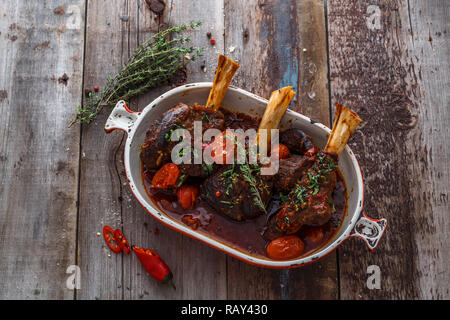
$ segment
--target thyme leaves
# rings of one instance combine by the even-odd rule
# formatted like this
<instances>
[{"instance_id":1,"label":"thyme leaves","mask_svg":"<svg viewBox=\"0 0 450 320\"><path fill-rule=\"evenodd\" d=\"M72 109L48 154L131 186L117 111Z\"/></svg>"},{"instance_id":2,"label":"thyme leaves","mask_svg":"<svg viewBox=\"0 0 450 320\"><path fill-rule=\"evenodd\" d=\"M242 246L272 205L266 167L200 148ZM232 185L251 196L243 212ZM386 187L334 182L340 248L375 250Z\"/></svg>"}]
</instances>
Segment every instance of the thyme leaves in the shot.
<instances>
[{"instance_id":1,"label":"thyme leaves","mask_svg":"<svg viewBox=\"0 0 450 320\"><path fill-rule=\"evenodd\" d=\"M263 212L267 213L263 202L257 185L257 181L254 175L252 174L257 170L259 170L259 168L251 168L249 164L243 164L240 166L240 170L242 173L243 179L249 184L251 193L254 197L253 200L254 204L258 206Z\"/></svg>"},{"instance_id":2,"label":"thyme leaves","mask_svg":"<svg viewBox=\"0 0 450 320\"><path fill-rule=\"evenodd\" d=\"M130 99L147 92L151 89L162 85L173 78L179 70L183 70L190 61L201 55L202 49L193 47L186 48L185 44L189 42L191 38L182 36L172 37L172 36L189 29L193 29L199 26L202 22L198 22L188 25L184 25L171 27L154 35L140 45L134 52L132 56L125 66L123 66L115 76L109 78L104 90L96 96L90 92L83 106L78 106L76 118L70 125L76 122L88 124L93 121L105 106L109 106L114 104L120 100L130 100Z\"/></svg>"}]
</instances>

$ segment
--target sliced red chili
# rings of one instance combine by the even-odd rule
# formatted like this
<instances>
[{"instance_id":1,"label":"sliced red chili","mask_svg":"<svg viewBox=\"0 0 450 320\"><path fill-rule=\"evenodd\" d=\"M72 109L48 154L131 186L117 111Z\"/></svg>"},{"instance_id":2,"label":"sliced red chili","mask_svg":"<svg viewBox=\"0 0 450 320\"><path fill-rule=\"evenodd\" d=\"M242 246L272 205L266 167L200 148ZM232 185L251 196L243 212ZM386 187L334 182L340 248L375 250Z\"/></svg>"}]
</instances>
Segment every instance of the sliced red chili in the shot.
<instances>
[{"instance_id":1,"label":"sliced red chili","mask_svg":"<svg viewBox=\"0 0 450 320\"><path fill-rule=\"evenodd\" d=\"M171 285L175 290L175 286L173 283L173 275L170 269L156 252L153 250L133 246L132 248L140 262L147 272L156 280L161 283Z\"/></svg>"},{"instance_id":2,"label":"sliced red chili","mask_svg":"<svg viewBox=\"0 0 450 320\"><path fill-rule=\"evenodd\" d=\"M115 239L119 246L121 250L127 254L128 254L132 251L131 250L130 246L127 240L123 234L119 229L116 229L113 234Z\"/></svg>"},{"instance_id":3,"label":"sliced red chili","mask_svg":"<svg viewBox=\"0 0 450 320\"><path fill-rule=\"evenodd\" d=\"M121 248L117 242L114 236L114 230L110 227L105 225L103 228L103 236L107 244L111 251L115 252L113 253L117 253L121 252Z\"/></svg>"}]
</instances>

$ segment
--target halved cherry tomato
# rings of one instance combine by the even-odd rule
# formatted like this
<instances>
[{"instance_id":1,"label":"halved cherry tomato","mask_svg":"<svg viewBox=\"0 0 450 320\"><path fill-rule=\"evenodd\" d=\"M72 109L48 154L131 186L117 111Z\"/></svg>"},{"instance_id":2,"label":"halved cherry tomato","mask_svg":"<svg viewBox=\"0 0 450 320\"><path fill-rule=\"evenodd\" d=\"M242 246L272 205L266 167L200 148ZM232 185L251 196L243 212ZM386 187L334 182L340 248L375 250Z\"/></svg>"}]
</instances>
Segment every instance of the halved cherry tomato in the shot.
<instances>
[{"instance_id":1,"label":"halved cherry tomato","mask_svg":"<svg viewBox=\"0 0 450 320\"><path fill-rule=\"evenodd\" d=\"M235 150L236 136L230 131L224 131L219 135L217 135L212 143L207 146L208 150L210 150L211 157L213 158L215 163L222 164L229 164L233 163Z\"/></svg>"},{"instance_id":2,"label":"halved cherry tomato","mask_svg":"<svg viewBox=\"0 0 450 320\"><path fill-rule=\"evenodd\" d=\"M318 244L322 242L324 238L324 233L322 228L320 227L312 227L305 231L304 235L305 235L304 239L308 242L315 244Z\"/></svg>"},{"instance_id":3,"label":"halved cherry tomato","mask_svg":"<svg viewBox=\"0 0 450 320\"><path fill-rule=\"evenodd\" d=\"M114 236L114 230L110 227L105 225L103 228L103 236L107 244L111 251L112 251L115 253L119 253L121 252L121 248L117 242Z\"/></svg>"},{"instance_id":4,"label":"halved cherry tomato","mask_svg":"<svg viewBox=\"0 0 450 320\"><path fill-rule=\"evenodd\" d=\"M304 249L304 244L302 240L297 236L293 235L283 236L279 238L272 240L268 245L266 249L268 257L275 260L286 260L295 258L299 256L303 253Z\"/></svg>"},{"instance_id":5,"label":"halved cherry tomato","mask_svg":"<svg viewBox=\"0 0 450 320\"><path fill-rule=\"evenodd\" d=\"M271 151L271 156L274 157L278 155L279 159L286 159L288 158L290 154L290 150L289 149L286 145L280 143L275 145L274 146Z\"/></svg>"},{"instance_id":6,"label":"halved cherry tomato","mask_svg":"<svg viewBox=\"0 0 450 320\"><path fill-rule=\"evenodd\" d=\"M118 244L121 250L127 254L128 254L132 251L131 250L130 246L127 240L123 234L119 229L116 229L114 232L114 236L115 240Z\"/></svg>"},{"instance_id":7,"label":"halved cherry tomato","mask_svg":"<svg viewBox=\"0 0 450 320\"><path fill-rule=\"evenodd\" d=\"M312 148L308 150L305 154L305 156L311 157L312 156L318 153L318 149L316 147L312 147Z\"/></svg>"},{"instance_id":8,"label":"halved cherry tomato","mask_svg":"<svg viewBox=\"0 0 450 320\"><path fill-rule=\"evenodd\" d=\"M177 165L172 163L167 163L157 171L152 180L152 187L158 189L164 189L164 190L170 187L176 187L177 181L180 173L179 169Z\"/></svg>"},{"instance_id":9,"label":"halved cherry tomato","mask_svg":"<svg viewBox=\"0 0 450 320\"><path fill-rule=\"evenodd\" d=\"M184 185L179 188L178 187L177 194L178 200L182 207L186 210L194 207L194 205L199 195L199 191L198 187L190 185Z\"/></svg>"}]
</instances>

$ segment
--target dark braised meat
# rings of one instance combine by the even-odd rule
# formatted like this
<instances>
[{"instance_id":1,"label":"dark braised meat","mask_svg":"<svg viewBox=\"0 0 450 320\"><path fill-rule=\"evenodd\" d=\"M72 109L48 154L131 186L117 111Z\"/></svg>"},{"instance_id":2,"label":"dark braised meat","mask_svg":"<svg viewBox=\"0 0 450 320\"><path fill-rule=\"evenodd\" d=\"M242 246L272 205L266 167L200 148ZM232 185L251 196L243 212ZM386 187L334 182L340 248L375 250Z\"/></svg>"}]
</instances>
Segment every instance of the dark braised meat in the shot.
<instances>
[{"instance_id":1,"label":"dark braised meat","mask_svg":"<svg viewBox=\"0 0 450 320\"><path fill-rule=\"evenodd\" d=\"M302 155L307 151L313 147L313 145L310 139L302 130L296 128L292 128L282 131L280 134L280 139L279 137L280 142L288 147L290 151L297 154Z\"/></svg>"},{"instance_id":2,"label":"dark braised meat","mask_svg":"<svg viewBox=\"0 0 450 320\"><path fill-rule=\"evenodd\" d=\"M176 129L183 128L188 130L191 136L191 145L193 146L194 121L202 121L202 133L208 129L213 128L220 130L224 130L224 116L220 111L216 111L197 104L190 106L181 103L164 113L161 120L153 123L148 130L146 134L146 139L141 150L140 157L146 169L150 170L158 168L171 160L171 153L174 146L180 142L171 140L172 134ZM192 165L186 164L180 166L180 171L188 175L195 176L206 176L201 164L193 164L193 152L192 155Z\"/></svg>"},{"instance_id":3,"label":"dark braised meat","mask_svg":"<svg viewBox=\"0 0 450 320\"><path fill-rule=\"evenodd\" d=\"M229 217L234 220L240 221L254 218L266 213L266 208L271 198L272 190L272 182L273 176L260 175L260 169L247 164L240 165L236 164L233 165L223 165L201 185L201 197L219 213Z\"/></svg>"},{"instance_id":4,"label":"dark braised meat","mask_svg":"<svg viewBox=\"0 0 450 320\"><path fill-rule=\"evenodd\" d=\"M303 225L314 226L320 226L328 222L335 210L332 197L332 194L337 182L335 159L323 152L313 156L315 159L313 165L308 168L297 181L294 187L290 193L284 196L284 200L279 211L270 217L264 235L265 239L272 240L281 236L293 234L297 232Z\"/></svg>"},{"instance_id":5,"label":"dark braised meat","mask_svg":"<svg viewBox=\"0 0 450 320\"><path fill-rule=\"evenodd\" d=\"M314 163L314 158L292 154L289 158L280 160L279 169L275 177L274 182L274 186L278 192L290 192L295 186L298 180L303 176L305 171Z\"/></svg>"}]
</instances>

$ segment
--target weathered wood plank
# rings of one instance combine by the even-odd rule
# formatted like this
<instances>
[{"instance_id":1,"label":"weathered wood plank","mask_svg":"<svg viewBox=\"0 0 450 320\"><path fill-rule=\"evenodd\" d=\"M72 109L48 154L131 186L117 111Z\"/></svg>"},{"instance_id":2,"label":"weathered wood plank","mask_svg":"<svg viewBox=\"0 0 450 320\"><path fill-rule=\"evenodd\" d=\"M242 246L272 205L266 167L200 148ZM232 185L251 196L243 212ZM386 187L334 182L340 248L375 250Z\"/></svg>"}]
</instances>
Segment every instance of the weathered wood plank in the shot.
<instances>
[{"instance_id":1,"label":"weathered wood plank","mask_svg":"<svg viewBox=\"0 0 450 320\"><path fill-rule=\"evenodd\" d=\"M81 268L82 279L81 290L77 290L77 299L122 299L127 289L123 284L123 263L130 256L115 255L106 247L102 236L96 236L97 232L102 232L103 225L108 225L114 228L120 228L122 223L122 205L120 201L123 189L127 187L119 177L119 170L123 169L117 166L117 159L122 159L121 143L124 138L122 132L116 132L106 135L103 128L109 114L106 110L92 123L87 126L83 126L81 142L80 196L78 246L78 262ZM102 88L109 76L114 75L127 60L136 43L137 19L137 6L135 1L122 0L113 2L107 1L89 1L87 11L86 49L84 71L84 86L91 90L96 85Z\"/></svg>"},{"instance_id":2,"label":"weathered wood plank","mask_svg":"<svg viewBox=\"0 0 450 320\"><path fill-rule=\"evenodd\" d=\"M416 281L419 288L419 298L424 299L450 299L450 240L448 236L450 229L450 222L448 218L450 210L449 198L450 192L450 146L448 140L450 136L450 77L449 73L450 69L450 37L449 32L450 2L441 0L437 0L426 3L415 0L410 2L409 16L412 29L412 42L408 42L409 53L410 57L411 77L416 78L418 82L419 95L416 99L418 107L417 113L418 121L417 128L408 146L417 160L413 164L413 173L420 174L424 177L420 188L416 189L416 184L412 185L417 214L415 216L420 224L415 235L415 240L418 250L417 261L420 277ZM420 153L416 154L415 149L416 144L422 146ZM401 12L406 15L406 9Z\"/></svg>"},{"instance_id":3,"label":"weathered wood plank","mask_svg":"<svg viewBox=\"0 0 450 320\"><path fill-rule=\"evenodd\" d=\"M194 298L204 299L224 298L226 293L225 278L225 256L211 249L159 224L144 211L133 197L127 185L122 159L124 139L123 133L114 133L107 137L103 132L103 126L108 114L104 114L94 123L83 129L82 146L80 229L80 250L79 255L83 273L92 270L83 282L86 291L80 291L79 298L169 299ZM200 45L207 43L206 30L210 28L223 34L223 26L212 21L214 14L204 17L201 11L194 9L186 20L186 4L182 1L171 1L160 17L150 11L144 1L124 1L117 5L104 9L105 4L100 2L90 3L88 9L85 81L87 87L103 84L108 76L115 73L121 64L125 63L137 43L145 40L166 24L177 25L198 20L203 22L201 29L192 34L197 44L200 32L205 39ZM109 258L107 250L102 250L103 240L94 236L96 232L100 232L104 223L116 227L121 227L131 243L157 250L172 269L177 287L176 291L167 286L156 283L144 270L134 255L122 257L116 256ZM157 96L171 87L163 86L152 91L140 98L130 102L133 109L141 110ZM206 76L201 70L200 64L189 66L187 82L207 81ZM214 5L198 2L198 6L208 8L212 13L221 12L222 8L220 4ZM204 52L204 59L215 65L217 57L214 51ZM210 67L210 78L214 77L214 68ZM93 175L102 177L96 180L92 179ZM158 235L153 232L156 227L159 231Z\"/></svg>"},{"instance_id":4,"label":"weathered wood plank","mask_svg":"<svg viewBox=\"0 0 450 320\"><path fill-rule=\"evenodd\" d=\"M296 106L297 111L310 117L330 127L329 94L327 44L327 36L324 1L310 0L297 1L298 21L299 21L298 34L299 79L298 102Z\"/></svg>"},{"instance_id":5,"label":"weathered wood plank","mask_svg":"<svg viewBox=\"0 0 450 320\"><path fill-rule=\"evenodd\" d=\"M341 297L345 299L360 298L368 299L449 298L449 278L448 234L450 227L448 222L449 162L448 136L449 104L448 84L448 39L446 27L449 8L445 1L411 2L411 12L406 1L328 1L329 44L332 97L357 112L365 120L350 144L359 159L365 180L365 212L373 218L384 217L388 219L388 230L378 249L371 255L361 242L347 241L340 251L340 267ZM366 285L367 269L371 265L378 265L381 271L381 289L369 290Z\"/></svg>"},{"instance_id":6,"label":"weathered wood plank","mask_svg":"<svg viewBox=\"0 0 450 320\"><path fill-rule=\"evenodd\" d=\"M231 57L239 60L241 67L233 84L267 98L274 89L291 84L298 93L292 108L326 124L329 124L329 100L327 88L327 67L325 23L323 1L238 1L230 0L225 2L225 51ZM228 298L233 299L300 299L304 298L315 299L329 299L337 297L337 284L336 255L332 254L314 265L292 270L269 270L248 265L233 258L228 258Z\"/></svg>"},{"instance_id":7,"label":"weathered wood plank","mask_svg":"<svg viewBox=\"0 0 450 320\"><path fill-rule=\"evenodd\" d=\"M48 1L44 3L32 1L9 2L3 1L0 10L0 123L0 229L0 299L72 299L75 293L66 288L66 269L75 263L75 258L79 149L79 125L67 129L68 119L74 117L76 105L80 105L84 34L84 1Z\"/></svg>"}]
</instances>

